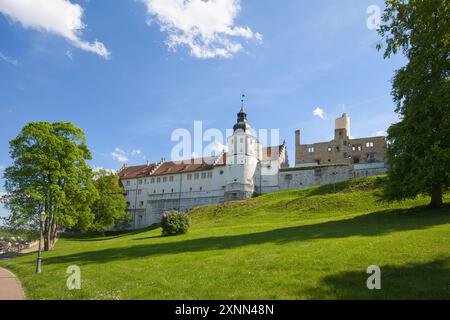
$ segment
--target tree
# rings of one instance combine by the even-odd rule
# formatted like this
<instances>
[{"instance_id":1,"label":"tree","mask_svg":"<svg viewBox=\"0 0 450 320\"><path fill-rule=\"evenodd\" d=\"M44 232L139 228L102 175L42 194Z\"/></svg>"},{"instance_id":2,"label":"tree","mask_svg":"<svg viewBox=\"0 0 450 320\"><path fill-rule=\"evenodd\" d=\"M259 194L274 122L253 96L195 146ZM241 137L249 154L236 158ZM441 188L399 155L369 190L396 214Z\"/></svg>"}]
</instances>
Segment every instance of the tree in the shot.
<instances>
[{"instance_id":1,"label":"tree","mask_svg":"<svg viewBox=\"0 0 450 320\"><path fill-rule=\"evenodd\" d=\"M95 231L103 232L111 229L116 224L124 223L130 219L129 215L126 211L126 200L124 188L119 185L119 178L117 175L101 169L96 175L94 179L94 184L100 197L92 204L92 211L95 216L91 229Z\"/></svg>"},{"instance_id":2,"label":"tree","mask_svg":"<svg viewBox=\"0 0 450 320\"><path fill-rule=\"evenodd\" d=\"M450 83L449 79L450 67L450 2L446 0L386 0L386 6L379 31L384 40L378 44L378 50L384 50L384 57L389 58L401 51L408 60L408 64L395 72L392 92L397 112L400 116L400 121L389 128L387 158L390 168L383 196L388 200L399 200L409 198L414 198L420 194L427 194L431 196L431 207L439 207L443 205L443 194L450 186Z\"/></svg>"},{"instance_id":3,"label":"tree","mask_svg":"<svg viewBox=\"0 0 450 320\"><path fill-rule=\"evenodd\" d=\"M48 216L43 226L44 248L47 252L53 248L58 232L62 228L74 228L85 230L90 226L94 218L90 208L93 201L99 196L92 180L92 171L85 161L91 159L91 155L86 145L86 139L83 131L79 128L70 123L58 122L54 123L40 122L34 122L26 125L17 137L10 142L10 155L14 163L5 170L4 176L5 180L6 198L5 203L11 214L8 218L9 225L39 225L39 213L43 210Z\"/></svg>"}]
</instances>

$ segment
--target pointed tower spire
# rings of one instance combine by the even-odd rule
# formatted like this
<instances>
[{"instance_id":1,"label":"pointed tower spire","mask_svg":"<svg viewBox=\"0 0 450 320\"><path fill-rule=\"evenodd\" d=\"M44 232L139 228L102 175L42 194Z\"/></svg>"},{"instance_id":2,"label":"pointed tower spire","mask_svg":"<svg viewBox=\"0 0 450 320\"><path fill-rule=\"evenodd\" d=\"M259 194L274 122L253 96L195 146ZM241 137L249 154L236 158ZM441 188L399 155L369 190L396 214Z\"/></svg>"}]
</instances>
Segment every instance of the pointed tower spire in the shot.
<instances>
[{"instance_id":1,"label":"pointed tower spire","mask_svg":"<svg viewBox=\"0 0 450 320\"><path fill-rule=\"evenodd\" d=\"M245 112L244 109L244 104L245 94L242 94L241 99L241 112Z\"/></svg>"},{"instance_id":2,"label":"pointed tower spire","mask_svg":"<svg viewBox=\"0 0 450 320\"><path fill-rule=\"evenodd\" d=\"M250 127L247 120L247 114L244 109L244 102L245 94L242 94L241 103L241 107L240 111L237 115L237 122L234 127L234 131L241 129L245 132L249 131Z\"/></svg>"}]
</instances>

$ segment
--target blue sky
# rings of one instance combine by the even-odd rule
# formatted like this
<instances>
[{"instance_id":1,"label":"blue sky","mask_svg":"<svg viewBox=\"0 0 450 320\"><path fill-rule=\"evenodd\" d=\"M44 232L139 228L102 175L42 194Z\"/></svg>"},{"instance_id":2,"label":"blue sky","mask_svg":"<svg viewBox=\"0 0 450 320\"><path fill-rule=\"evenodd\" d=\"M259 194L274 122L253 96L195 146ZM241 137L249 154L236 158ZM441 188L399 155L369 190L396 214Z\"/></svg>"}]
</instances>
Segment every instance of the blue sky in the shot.
<instances>
[{"instance_id":1,"label":"blue sky","mask_svg":"<svg viewBox=\"0 0 450 320\"><path fill-rule=\"evenodd\" d=\"M172 131L180 127L192 130L195 119L203 121L205 129L214 128L224 130L233 126L240 103L241 92L246 94L246 108L253 128L280 129L281 140L286 140L292 166L294 161L294 130L302 129L302 142L307 143L332 139L334 119L346 111L351 115L353 137L368 136L383 132L397 119L390 94L392 73L406 62L400 57L386 61L375 47L379 35L366 26L369 5L384 6L381 0L348 0L288 1L241 0L218 0L206 6L199 0L191 0L192 7L180 8L181 0L120 0L114 1L82 0L20 0L24 7L17 7L13 0L0 0L0 170L10 164L8 143L29 121L69 121L84 129L94 158L90 165L118 170L125 159L130 164L169 158L174 142L170 141ZM33 1L54 4L61 13L48 17L53 11L25 7ZM312 113L318 108L324 112L322 118ZM73 20L71 25L64 23L66 18Z\"/></svg>"}]
</instances>

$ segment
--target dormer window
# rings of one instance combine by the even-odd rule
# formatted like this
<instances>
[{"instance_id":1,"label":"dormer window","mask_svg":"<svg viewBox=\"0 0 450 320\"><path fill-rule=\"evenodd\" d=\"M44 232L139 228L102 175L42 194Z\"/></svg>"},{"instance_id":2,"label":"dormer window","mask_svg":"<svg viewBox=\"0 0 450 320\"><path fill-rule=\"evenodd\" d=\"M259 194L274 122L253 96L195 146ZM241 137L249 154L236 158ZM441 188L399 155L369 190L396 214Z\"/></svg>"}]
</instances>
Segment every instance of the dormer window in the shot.
<instances>
[{"instance_id":1,"label":"dormer window","mask_svg":"<svg viewBox=\"0 0 450 320\"><path fill-rule=\"evenodd\" d=\"M308 153L315 153L315 148L313 147L308 147Z\"/></svg>"},{"instance_id":2,"label":"dormer window","mask_svg":"<svg viewBox=\"0 0 450 320\"><path fill-rule=\"evenodd\" d=\"M373 148L374 146L374 142L370 141L366 143L366 147L369 148Z\"/></svg>"}]
</instances>

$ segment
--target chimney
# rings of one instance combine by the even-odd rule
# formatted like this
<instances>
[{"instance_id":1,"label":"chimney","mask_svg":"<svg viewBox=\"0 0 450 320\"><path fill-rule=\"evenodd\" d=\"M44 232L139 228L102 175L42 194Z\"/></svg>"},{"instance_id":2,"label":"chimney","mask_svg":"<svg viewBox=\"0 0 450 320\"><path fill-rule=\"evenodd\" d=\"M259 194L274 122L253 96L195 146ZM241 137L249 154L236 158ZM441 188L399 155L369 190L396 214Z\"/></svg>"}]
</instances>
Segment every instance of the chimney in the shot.
<instances>
[{"instance_id":1,"label":"chimney","mask_svg":"<svg viewBox=\"0 0 450 320\"><path fill-rule=\"evenodd\" d=\"M301 134L300 130L296 130L295 133L295 145L298 146L301 144Z\"/></svg>"}]
</instances>

